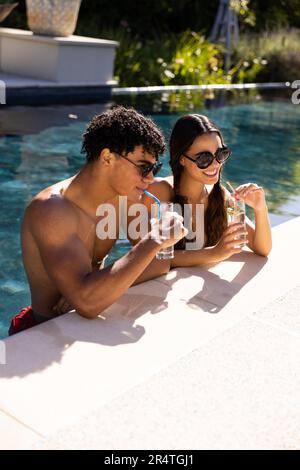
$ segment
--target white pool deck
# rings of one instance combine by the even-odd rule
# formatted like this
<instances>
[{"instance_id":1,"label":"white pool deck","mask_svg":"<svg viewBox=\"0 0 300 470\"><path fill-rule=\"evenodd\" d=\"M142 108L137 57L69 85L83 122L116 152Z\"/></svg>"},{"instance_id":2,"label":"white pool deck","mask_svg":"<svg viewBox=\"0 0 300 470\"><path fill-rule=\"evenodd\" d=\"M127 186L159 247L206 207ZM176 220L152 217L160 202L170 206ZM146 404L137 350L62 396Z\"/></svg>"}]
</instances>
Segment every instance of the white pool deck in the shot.
<instances>
[{"instance_id":1,"label":"white pool deck","mask_svg":"<svg viewBox=\"0 0 300 470\"><path fill-rule=\"evenodd\" d=\"M173 270L167 275L132 288L105 312L106 319L85 320L73 312L6 339L6 365L0 365L0 449L300 449L300 217L273 228L273 250L267 260L246 251L214 266Z\"/></svg>"}]
</instances>

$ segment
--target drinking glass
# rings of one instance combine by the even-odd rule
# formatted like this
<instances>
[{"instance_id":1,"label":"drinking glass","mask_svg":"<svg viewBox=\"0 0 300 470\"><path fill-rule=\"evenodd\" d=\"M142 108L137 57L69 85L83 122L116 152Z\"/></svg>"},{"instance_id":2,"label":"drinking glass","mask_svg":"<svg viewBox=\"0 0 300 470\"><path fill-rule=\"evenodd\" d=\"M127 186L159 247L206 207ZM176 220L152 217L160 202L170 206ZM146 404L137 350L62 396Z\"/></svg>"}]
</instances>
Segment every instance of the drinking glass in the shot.
<instances>
[{"instance_id":1,"label":"drinking glass","mask_svg":"<svg viewBox=\"0 0 300 470\"><path fill-rule=\"evenodd\" d=\"M227 217L228 225L232 224L233 223L242 223L244 226L244 230L246 233L246 217L245 204L243 200L234 198L235 197L231 197L226 200L226 205ZM236 236L237 240L244 240L244 246L246 237L245 235L241 235L237 237Z\"/></svg>"},{"instance_id":2,"label":"drinking glass","mask_svg":"<svg viewBox=\"0 0 300 470\"><path fill-rule=\"evenodd\" d=\"M156 216L163 220L164 216L165 218L166 212L174 212L174 207L173 203L169 202L165 203L161 203L157 208ZM161 249L156 255L157 260L158 259L170 259L174 258L174 245L173 245L166 248ZM163 232L163 236L170 237L170 231L168 231L164 234Z\"/></svg>"}]
</instances>

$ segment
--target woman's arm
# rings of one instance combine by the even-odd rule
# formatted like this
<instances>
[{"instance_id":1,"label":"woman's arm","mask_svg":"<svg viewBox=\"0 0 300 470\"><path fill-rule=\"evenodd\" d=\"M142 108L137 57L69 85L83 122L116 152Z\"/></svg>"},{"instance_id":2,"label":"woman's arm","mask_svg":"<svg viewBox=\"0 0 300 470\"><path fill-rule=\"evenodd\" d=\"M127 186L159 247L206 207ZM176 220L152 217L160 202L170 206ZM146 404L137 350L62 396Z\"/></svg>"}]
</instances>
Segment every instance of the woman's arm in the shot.
<instances>
[{"instance_id":1,"label":"woman's arm","mask_svg":"<svg viewBox=\"0 0 300 470\"><path fill-rule=\"evenodd\" d=\"M235 237L245 234L247 242L247 234L245 232L243 224L233 224L226 229L218 243L214 246L196 250L175 250L174 255L174 259L168 260L160 260L154 259L148 266L135 283L139 283L166 273L170 268L181 267L189 267L199 265L205 265L219 262L230 257L234 254L241 252L243 246L239 246ZM165 180L156 181L148 188L150 192L163 202L172 200L174 196L173 187ZM142 202L146 205L149 213L150 213L153 200L144 194ZM137 240L130 240L132 244L137 243ZM244 237L243 242L246 241Z\"/></svg>"},{"instance_id":2,"label":"woman's arm","mask_svg":"<svg viewBox=\"0 0 300 470\"><path fill-rule=\"evenodd\" d=\"M241 252L245 241L248 241L244 226L244 224L238 223L234 223L227 227L223 233L218 243L214 246L196 250L175 250L174 255L174 259L171 259L171 268L178 267L190 267L198 265L205 265L220 262L230 257L234 254Z\"/></svg>"}]
</instances>

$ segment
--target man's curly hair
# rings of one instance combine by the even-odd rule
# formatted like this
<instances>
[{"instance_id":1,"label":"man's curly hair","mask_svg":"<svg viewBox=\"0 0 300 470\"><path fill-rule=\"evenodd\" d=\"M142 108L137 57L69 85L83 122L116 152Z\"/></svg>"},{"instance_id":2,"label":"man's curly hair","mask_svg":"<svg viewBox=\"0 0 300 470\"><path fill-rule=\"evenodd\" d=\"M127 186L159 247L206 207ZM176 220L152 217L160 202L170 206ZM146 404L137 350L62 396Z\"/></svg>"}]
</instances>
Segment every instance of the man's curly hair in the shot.
<instances>
[{"instance_id":1,"label":"man's curly hair","mask_svg":"<svg viewBox=\"0 0 300 470\"><path fill-rule=\"evenodd\" d=\"M104 148L108 148L111 152L115 152L119 154L127 153L133 151L136 146L142 145L147 152L154 155L156 159L165 149L165 145L164 138L161 131L151 119L147 118L132 108L126 108L122 106L118 106L96 116L92 119L83 135L82 152L86 154L86 158L88 163L95 161Z\"/></svg>"}]
</instances>

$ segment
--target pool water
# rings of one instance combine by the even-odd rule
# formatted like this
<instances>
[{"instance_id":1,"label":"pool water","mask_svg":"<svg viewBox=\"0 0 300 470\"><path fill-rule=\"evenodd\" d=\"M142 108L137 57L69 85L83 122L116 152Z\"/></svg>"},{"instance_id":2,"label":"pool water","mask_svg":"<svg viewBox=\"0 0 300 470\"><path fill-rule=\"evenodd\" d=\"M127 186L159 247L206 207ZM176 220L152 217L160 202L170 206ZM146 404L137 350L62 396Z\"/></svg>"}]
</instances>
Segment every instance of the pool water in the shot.
<instances>
[{"instance_id":1,"label":"pool water","mask_svg":"<svg viewBox=\"0 0 300 470\"><path fill-rule=\"evenodd\" d=\"M88 121L95 113L103 111L103 105L86 107L67 108L40 108L1 111L0 120L0 131L3 135L0 139L0 291L1 298L0 317L0 338L6 337L11 316L30 303L30 297L22 265L19 233L23 211L33 196L43 188L59 180L64 179L77 172L84 162L84 157L80 152L82 134ZM266 191L271 220L273 226L300 215L300 106L294 105L288 100L227 106L201 111L213 119L223 132L226 142L233 149L233 155L223 170L223 181L229 179L234 186L251 181L263 186ZM179 115L158 115L152 116L168 138L172 127ZM121 240L110 254L110 261L117 259L129 249L129 243ZM164 165L160 176L169 176L168 155L163 156Z\"/></svg>"}]
</instances>

